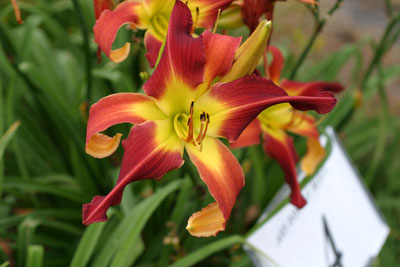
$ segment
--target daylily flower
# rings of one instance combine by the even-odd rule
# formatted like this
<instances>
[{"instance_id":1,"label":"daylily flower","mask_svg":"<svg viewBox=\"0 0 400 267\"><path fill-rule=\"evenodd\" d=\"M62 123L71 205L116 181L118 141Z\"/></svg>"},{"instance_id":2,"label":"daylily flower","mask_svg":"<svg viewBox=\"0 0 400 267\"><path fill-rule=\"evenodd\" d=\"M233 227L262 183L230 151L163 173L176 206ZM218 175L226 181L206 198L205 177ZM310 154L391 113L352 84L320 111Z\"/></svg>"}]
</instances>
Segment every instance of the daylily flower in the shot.
<instances>
[{"instance_id":1,"label":"daylily flower","mask_svg":"<svg viewBox=\"0 0 400 267\"><path fill-rule=\"evenodd\" d=\"M117 149L122 134L109 137L100 132L115 124L127 122L134 124L127 139L123 141L124 153L117 184L107 196L95 196L92 202L83 206L83 223L88 224L107 220L106 212L109 207L120 203L124 187L131 182L146 179L160 179L166 172L179 167L184 163L182 156L185 149L190 159L197 168L215 201L190 217L187 228L193 236L210 236L224 230L236 198L244 183L244 176L239 163L230 151L218 138L223 137L231 141L236 140L244 128L263 110L275 104L289 101L294 105L303 110L313 109L321 113L330 112L337 100L329 93L317 97L289 96L271 81L257 76L245 76L230 82L215 82L230 71L234 58L241 58L237 53L241 39L217 34L206 31L197 38L192 37L192 19L190 9L180 1L177 1L172 12L165 46L160 61L153 74L143 87L145 94L135 93L120 93L104 97L91 107L88 122L86 142L86 153L99 158L108 156Z\"/></svg>"},{"instance_id":2,"label":"daylily flower","mask_svg":"<svg viewBox=\"0 0 400 267\"><path fill-rule=\"evenodd\" d=\"M11 0L11 1L14 11L15 16L18 23L20 24L24 21L21 19L21 15L17 0Z\"/></svg>"},{"instance_id":3,"label":"daylily flower","mask_svg":"<svg viewBox=\"0 0 400 267\"><path fill-rule=\"evenodd\" d=\"M263 145L265 152L273 158L278 161L284 172L285 176L285 180L289 185L291 189L291 203L300 208L306 204L305 200L301 195L300 189L297 179L296 164L299 159L294 147L292 139L286 132L290 132L299 135L307 137L307 153L301 162L301 168L306 175L310 175L314 173L318 165L325 156L325 151L318 141L319 135L314 117L306 113L296 110L286 102L269 108L263 111L243 132L236 142L232 143L231 147L236 148L259 144L260 140L260 134L262 133L264 142ZM280 74L284 64L284 59L280 51L276 47L270 46L269 49L273 56L273 60L269 68L269 74L273 82L281 87L291 96L316 96L327 91L334 92L339 92L344 89L340 84L328 82L299 82L284 80L280 83Z\"/></svg>"},{"instance_id":4,"label":"daylily flower","mask_svg":"<svg viewBox=\"0 0 400 267\"><path fill-rule=\"evenodd\" d=\"M221 27L226 28L235 28L242 25L243 23L248 26L252 33L259 23L261 17L264 15L267 20L273 20L273 13L275 2L280 1L286 1L284 0L234 0L230 6L226 8L222 14L220 22ZM297 0L297 1L309 4L315 4L318 3L314 0Z\"/></svg>"},{"instance_id":5,"label":"daylily flower","mask_svg":"<svg viewBox=\"0 0 400 267\"><path fill-rule=\"evenodd\" d=\"M144 38L144 42L147 52L146 57L153 68L157 60L160 49L167 33L169 19L175 0L129 0L121 3L112 11L105 10L97 21L94 29L95 37L95 41L101 48L104 53L114 62L120 62L126 59L130 50L130 43L127 42L123 47L112 50L112 46L119 28L125 24L130 24L132 28L146 29L146 33ZM219 10L222 10L232 2L232 0L189 0L188 5L195 20L194 28L198 26L207 29L212 28L217 18Z\"/></svg>"}]
</instances>

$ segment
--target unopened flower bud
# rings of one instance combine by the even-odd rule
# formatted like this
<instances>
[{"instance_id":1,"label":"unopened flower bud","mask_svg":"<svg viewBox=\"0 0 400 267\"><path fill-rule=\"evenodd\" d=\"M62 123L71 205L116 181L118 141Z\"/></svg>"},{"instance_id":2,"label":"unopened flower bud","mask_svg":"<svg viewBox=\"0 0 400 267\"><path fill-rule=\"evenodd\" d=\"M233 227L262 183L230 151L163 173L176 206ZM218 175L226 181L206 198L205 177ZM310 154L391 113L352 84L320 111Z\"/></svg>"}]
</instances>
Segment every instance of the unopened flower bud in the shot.
<instances>
[{"instance_id":1,"label":"unopened flower bud","mask_svg":"<svg viewBox=\"0 0 400 267\"><path fill-rule=\"evenodd\" d=\"M231 69L229 73L222 77L221 82L229 82L240 78L253 73L257 66L259 60L263 54L267 44L270 35L271 29L271 21L262 20L256 29L249 37L237 50L235 56L234 62Z\"/></svg>"}]
</instances>

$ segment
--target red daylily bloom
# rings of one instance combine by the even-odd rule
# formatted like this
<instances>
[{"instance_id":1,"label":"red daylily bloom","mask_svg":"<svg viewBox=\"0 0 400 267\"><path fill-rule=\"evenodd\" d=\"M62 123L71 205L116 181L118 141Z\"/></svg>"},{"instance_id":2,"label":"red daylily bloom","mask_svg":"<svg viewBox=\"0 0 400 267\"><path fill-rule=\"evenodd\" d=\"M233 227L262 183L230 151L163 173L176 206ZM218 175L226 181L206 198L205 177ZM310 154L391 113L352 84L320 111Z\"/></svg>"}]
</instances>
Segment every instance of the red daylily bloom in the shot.
<instances>
[{"instance_id":1,"label":"red daylily bloom","mask_svg":"<svg viewBox=\"0 0 400 267\"><path fill-rule=\"evenodd\" d=\"M221 20L221 26L225 28L235 28L241 25L240 21L241 22L248 26L251 33L255 30L260 21L260 18L264 15L267 20L272 20L275 2L280 1L286 1L284 0L236 0L222 13ZM297 1L309 4L315 4L318 3L314 0L297 0Z\"/></svg>"},{"instance_id":2,"label":"red daylily bloom","mask_svg":"<svg viewBox=\"0 0 400 267\"><path fill-rule=\"evenodd\" d=\"M15 16L18 23L20 24L24 21L21 19L21 15L17 0L11 0L11 1L14 11Z\"/></svg>"},{"instance_id":3,"label":"red daylily bloom","mask_svg":"<svg viewBox=\"0 0 400 267\"><path fill-rule=\"evenodd\" d=\"M313 174L317 166L325 156L325 151L320 144L318 140L319 135L314 117L306 113L297 111L287 103L283 103L269 108L262 112L243 132L237 141L230 145L235 148L242 147L258 144L260 140L260 134L262 131L264 142L264 151L273 158L278 161L284 172L285 176L285 180L289 185L291 189L291 203L298 207L303 207L306 203L305 199L301 196L300 187L297 181L296 164L299 160L292 139L286 132L286 131L307 137L307 153L301 162L302 170L308 175ZM289 95L296 96L317 96L327 91L334 92L339 92L344 89L340 84L327 82L297 82L285 80L280 83L280 73L284 64L284 59L281 53L277 48L270 46L270 52L272 52L273 60L269 68L269 74L273 82L281 86Z\"/></svg>"},{"instance_id":4,"label":"red daylily bloom","mask_svg":"<svg viewBox=\"0 0 400 267\"><path fill-rule=\"evenodd\" d=\"M126 122L134 124L127 139L122 142L125 151L117 184L107 196L95 196L92 202L83 206L83 223L88 224L107 220L106 212L109 207L120 203L124 187L131 182L146 179L159 179L167 172L183 165L182 153L186 150L190 159L198 169L201 178L205 183L216 202L209 205L190 217L187 228L193 236L210 236L224 230L237 196L244 184L244 175L238 162L231 152L218 138L224 137L231 141L236 140L244 128L264 109L278 103L289 102L305 110L312 109L322 113L330 111L337 101L330 93L318 97L288 96L284 91L269 80L255 76L246 76L231 82L212 83L229 72L241 39L217 34L206 31L196 39L191 36L192 20L190 9L180 1L177 1L172 12L165 46L160 61L153 74L143 87L146 94L132 93L120 93L104 97L91 107L88 122L86 144L86 152L95 157L106 157L115 151L121 137L120 133L112 138L100 133L114 124Z\"/></svg>"},{"instance_id":5,"label":"red daylily bloom","mask_svg":"<svg viewBox=\"0 0 400 267\"><path fill-rule=\"evenodd\" d=\"M130 48L130 43L126 43L122 48L112 50L112 46L119 28L125 24L130 24L133 28L146 29L144 41L147 52L146 57L153 68L157 60L160 49L167 33L169 19L175 0L129 0L121 3L112 11L105 10L97 21L94 28L95 40L105 54L114 62L121 62L127 58ZM223 9L230 4L233 0L190 0L188 5L195 19L195 27L199 26L208 29L212 28L218 15L219 9Z\"/></svg>"}]
</instances>

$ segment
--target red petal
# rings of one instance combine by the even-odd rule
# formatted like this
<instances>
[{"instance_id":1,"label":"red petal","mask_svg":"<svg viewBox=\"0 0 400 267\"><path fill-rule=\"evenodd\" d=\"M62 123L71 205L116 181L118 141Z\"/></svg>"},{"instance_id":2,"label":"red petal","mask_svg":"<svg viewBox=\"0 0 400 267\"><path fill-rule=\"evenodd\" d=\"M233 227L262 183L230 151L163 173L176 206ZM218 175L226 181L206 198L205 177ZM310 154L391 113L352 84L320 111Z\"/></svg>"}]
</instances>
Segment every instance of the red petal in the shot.
<instances>
[{"instance_id":1,"label":"red petal","mask_svg":"<svg viewBox=\"0 0 400 267\"><path fill-rule=\"evenodd\" d=\"M281 52L278 48L273 46L269 46L269 51L270 51L272 55L272 59L271 63L269 67L269 74L271 79L274 83L279 84L279 83L281 72L284 66L284 58Z\"/></svg>"},{"instance_id":2,"label":"red petal","mask_svg":"<svg viewBox=\"0 0 400 267\"><path fill-rule=\"evenodd\" d=\"M145 35L144 42L147 52L145 55L148 61L151 68L152 68L155 66L162 43L157 39L148 31L147 31Z\"/></svg>"},{"instance_id":3,"label":"red petal","mask_svg":"<svg viewBox=\"0 0 400 267\"><path fill-rule=\"evenodd\" d=\"M288 101L294 108L302 111L313 110L321 114L327 113L332 110L335 106L337 101L333 93L324 91L315 96L290 96L292 99Z\"/></svg>"},{"instance_id":4,"label":"red petal","mask_svg":"<svg viewBox=\"0 0 400 267\"><path fill-rule=\"evenodd\" d=\"M230 143L231 148L237 148L246 147L258 144L260 143L260 139L261 129L260 122L256 119L255 119L247 126L236 141L232 143Z\"/></svg>"},{"instance_id":5,"label":"red petal","mask_svg":"<svg viewBox=\"0 0 400 267\"><path fill-rule=\"evenodd\" d=\"M228 148L220 141L217 138L207 137L202 141L202 148L201 152L197 147L188 143L185 147L191 160L197 168L201 178L206 184L211 194L218 204L220 210L225 220L217 227L213 233L207 232L207 234L198 233L196 236L201 236L216 235L220 230L224 230L237 196L239 192L244 185L244 175L240 165ZM196 229L191 229L190 232L192 233L196 232ZM188 229L191 227L188 224Z\"/></svg>"},{"instance_id":6,"label":"red petal","mask_svg":"<svg viewBox=\"0 0 400 267\"><path fill-rule=\"evenodd\" d=\"M118 5L113 11L109 10L104 10L101 14L100 18L96 22L94 27L95 41L100 47L105 54L114 62L120 62L124 60L127 56L129 52L130 47L130 43L126 43L123 47L112 51L112 45L114 41L117 34L119 28L125 24L138 22L138 17L135 11L135 7L139 5L139 3L132 1L126 1Z\"/></svg>"},{"instance_id":7,"label":"red petal","mask_svg":"<svg viewBox=\"0 0 400 267\"><path fill-rule=\"evenodd\" d=\"M260 17L266 12L267 12L271 5L273 5L273 1L259 0L245 0L243 1L242 10L242 17L245 23L249 28L251 33L252 32L258 27Z\"/></svg>"},{"instance_id":8,"label":"red petal","mask_svg":"<svg viewBox=\"0 0 400 267\"><path fill-rule=\"evenodd\" d=\"M168 120L166 125L160 125L150 121L133 127L127 140L123 141L125 151L117 184L107 196L97 196L93 198L91 203L83 204L82 217L82 222L86 225L96 222L107 221L106 213L109 207L120 203L125 186L134 181L149 179L159 179L167 172L173 169L179 168L183 163L182 157L183 143L168 131L160 136L160 131L166 130L163 127L170 124ZM179 144L174 142L179 140Z\"/></svg>"},{"instance_id":9,"label":"red petal","mask_svg":"<svg viewBox=\"0 0 400 267\"><path fill-rule=\"evenodd\" d=\"M197 24L202 27L208 29L212 29L216 21L218 14L218 9L224 10L233 0L192 0L187 2L189 7L193 12L194 15L196 11L196 7L198 7L199 11L199 16L197 20Z\"/></svg>"},{"instance_id":10,"label":"red petal","mask_svg":"<svg viewBox=\"0 0 400 267\"><path fill-rule=\"evenodd\" d=\"M288 102L301 110L315 110L320 113L324 113L329 111L336 105L336 100L333 95L328 92L322 92L329 94L316 97L296 96L288 96L284 91L269 80L256 76L247 76L232 82L215 84L206 94L199 98L195 105L195 109L202 110L209 113L210 117L210 122L207 134L213 136L219 136L226 137L231 142L236 140L247 125L258 116L261 111L275 104Z\"/></svg>"},{"instance_id":11,"label":"red petal","mask_svg":"<svg viewBox=\"0 0 400 267\"><path fill-rule=\"evenodd\" d=\"M111 10L113 5L113 1L111 0L93 0L94 6L95 19L97 20L100 16L103 11L106 10Z\"/></svg>"},{"instance_id":12,"label":"red petal","mask_svg":"<svg viewBox=\"0 0 400 267\"><path fill-rule=\"evenodd\" d=\"M291 203L299 208L303 207L306 203L306 201L301 194L300 187L297 181L296 164L298 157L295 151L292 138L287 135L284 131L278 130L273 130L269 132L264 132L264 149L266 153L276 160L284 171L286 183L290 186L291 192Z\"/></svg>"},{"instance_id":13,"label":"red petal","mask_svg":"<svg viewBox=\"0 0 400 267\"><path fill-rule=\"evenodd\" d=\"M208 86L217 76L222 76L226 74L230 69L232 65L234 59L235 53L241 41L241 37L233 37L225 35L215 34L208 31L204 31L202 35L203 37L206 57L205 74L205 80Z\"/></svg>"},{"instance_id":14,"label":"red petal","mask_svg":"<svg viewBox=\"0 0 400 267\"><path fill-rule=\"evenodd\" d=\"M87 149L92 136L104 130L111 126L120 123L128 123L137 124L148 120L163 119L167 117L160 111L152 98L142 94L130 93L118 93L103 98L93 105L90 110L87 128L86 143Z\"/></svg>"},{"instance_id":15,"label":"red petal","mask_svg":"<svg viewBox=\"0 0 400 267\"><path fill-rule=\"evenodd\" d=\"M338 93L344 90L344 88L341 84L334 82L323 82L319 81L313 82L300 82L285 80L281 82L281 86L289 95L298 96L319 96L323 92L328 91L326 92L331 92Z\"/></svg>"},{"instance_id":16,"label":"red petal","mask_svg":"<svg viewBox=\"0 0 400 267\"><path fill-rule=\"evenodd\" d=\"M158 99L162 98L166 91L171 80L183 80L185 84L194 89L199 84L204 81L204 73L205 57L202 36L195 38L191 37L190 33L192 28L192 20L190 11L187 6L180 1L176 1L171 15L165 47L159 64L150 79L144 84L143 88L147 94Z\"/></svg>"}]
</instances>

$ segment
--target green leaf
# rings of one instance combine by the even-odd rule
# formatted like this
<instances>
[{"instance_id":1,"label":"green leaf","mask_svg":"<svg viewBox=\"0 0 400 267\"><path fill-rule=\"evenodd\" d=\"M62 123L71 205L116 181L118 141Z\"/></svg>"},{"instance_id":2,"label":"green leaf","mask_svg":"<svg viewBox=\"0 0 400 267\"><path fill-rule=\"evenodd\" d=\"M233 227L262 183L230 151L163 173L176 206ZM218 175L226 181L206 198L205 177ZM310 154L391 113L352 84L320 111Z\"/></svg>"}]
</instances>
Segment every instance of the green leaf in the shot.
<instances>
[{"instance_id":1,"label":"green leaf","mask_svg":"<svg viewBox=\"0 0 400 267\"><path fill-rule=\"evenodd\" d=\"M133 244L138 242L140 234L149 218L155 210L168 195L177 189L182 185L182 180L178 180L173 182L162 188L148 198L142 201L128 213L120 223L107 241L105 246L103 246L92 266L99 267L106 266L110 266L109 263L114 255L114 257L111 266L129 266L133 263L134 259L132 260L130 255Z\"/></svg>"},{"instance_id":2,"label":"green leaf","mask_svg":"<svg viewBox=\"0 0 400 267\"><path fill-rule=\"evenodd\" d=\"M36 229L40 223L40 221L36 219L31 218L27 218L22 222L20 223L17 229L18 236L17 237L17 250L18 254L17 261L17 266L22 266L25 261L25 259L27 260L28 249L32 242L35 234Z\"/></svg>"},{"instance_id":3,"label":"green leaf","mask_svg":"<svg viewBox=\"0 0 400 267\"><path fill-rule=\"evenodd\" d=\"M88 262L97 244L99 238L103 231L103 229L106 224L104 223L97 223L88 226L84 233L74 254L70 267L82 267L87 266L87 262Z\"/></svg>"},{"instance_id":4,"label":"green leaf","mask_svg":"<svg viewBox=\"0 0 400 267\"><path fill-rule=\"evenodd\" d=\"M43 258L44 250L43 246L39 245L30 245L28 248L28 254L25 267L41 267L43 262Z\"/></svg>"},{"instance_id":5,"label":"green leaf","mask_svg":"<svg viewBox=\"0 0 400 267\"><path fill-rule=\"evenodd\" d=\"M4 181L4 191L8 191L17 190L29 193L46 193L61 197L63 197L79 203L83 203L89 200L89 196L79 191L60 187L59 185L47 184L40 181L33 181L34 179L29 181L21 179L15 178Z\"/></svg>"},{"instance_id":6,"label":"green leaf","mask_svg":"<svg viewBox=\"0 0 400 267\"><path fill-rule=\"evenodd\" d=\"M14 136L21 122L17 121L15 122L14 122L0 139L0 159L1 161L6 147Z\"/></svg>"},{"instance_id":7,"label":"green leaf","mask_svg":"<svg viewBox=\"0 0 400 267\"><path fill-rule=\"evenodd\" d=\"M235 235L222 239L218 240L196 250L196 251L189 254L170 266L171 267L181 267L192 266L211 255L219 251L227 248L232 246L236 244L243 244L246 240L241 236Z\"/></svg>"}]
</instances>

